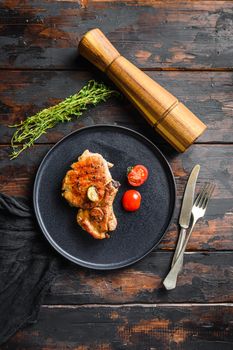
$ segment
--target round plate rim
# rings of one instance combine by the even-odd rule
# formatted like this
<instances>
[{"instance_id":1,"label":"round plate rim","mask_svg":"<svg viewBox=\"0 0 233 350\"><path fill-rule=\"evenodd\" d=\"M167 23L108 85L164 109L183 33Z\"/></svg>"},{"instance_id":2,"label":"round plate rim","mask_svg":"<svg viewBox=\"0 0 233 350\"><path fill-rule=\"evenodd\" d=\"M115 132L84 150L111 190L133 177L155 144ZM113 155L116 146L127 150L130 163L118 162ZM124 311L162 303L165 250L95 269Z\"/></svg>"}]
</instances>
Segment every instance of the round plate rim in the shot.
<instances>
[{"instance_id":1,"label":"round plate rim","mask_svg":"<svg viewBox=\"0 0 233 350\"><path fill-rule=\"evenodd\" d=\"M141 260L150 253L153 249L157 247L165 235L170 225L173 218L176 205L176 195L177 191L176 184L173 172L170 165L167 160L163 154L155 144L146 137L140 133L127 127L110 124L96 124L98 125L86 126L81 128L73 131L64 137L55 144L52 147L46 154L43 158L37 170L34 182L33 191L33 205L36 218L40 228L46 239L57 252L67 259L80 266L88 268L95 270L114 270L126 267L131 265ZM53 151L56 147L74 134L90 129L103 128L109 128L118 129L126 131L144 140L152 146L158 153L163 160L170 171L171 178L172 182L172 187L174 191L173 196L173 206L167 226L159 240L149 249L142 255L132 261L125 263L119 263L115 266L110 264L96 264L85 262L75 257L67 252L55 242L48 232L44 225L43 221L40 214L39 210L37 194L37 189L40 177L40 174L46 161L48 157Z\"/></svg>"}]
</instances>

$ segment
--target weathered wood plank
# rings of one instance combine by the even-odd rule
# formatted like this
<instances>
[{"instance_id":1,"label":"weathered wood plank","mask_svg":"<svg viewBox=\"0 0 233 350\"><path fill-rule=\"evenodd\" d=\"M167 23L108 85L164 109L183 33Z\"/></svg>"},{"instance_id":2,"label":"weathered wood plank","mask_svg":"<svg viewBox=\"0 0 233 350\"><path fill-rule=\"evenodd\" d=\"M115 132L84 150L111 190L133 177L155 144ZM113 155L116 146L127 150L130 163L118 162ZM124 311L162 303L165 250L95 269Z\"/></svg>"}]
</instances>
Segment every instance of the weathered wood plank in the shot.
<instances>
[{"instance_id":1,"label":"weathered wood plank","mask_svg":"<svg viewBox=\"0 0 233 350\"><path fill-rule=\"evenodd\" d=\"M180 206L180 202L187 179L188 175L195 164L199 163L201 166L201 170L198 181L198 189L206 181L215 180L216 186L213 198L206 214L205 219L200 221L196 227L189 244L189 249L204 249L229 250L233 249L233 239L232 235L233 227L233 178L232 161L233 147L230 145L194 145L184 154L179 154L167 147L159 146L171 164L176 179L178 200L173 222L170 228L160 246L161 249L173 249L174 247L177 234L177 229L176 224ZM0 190L11 195L17 195L32 196L32 186L36 170L43 157L49 149L50 145L39 145L25 152L17 159L9 161L9 154L10 150L9 146L0 146L0 153L1 161L0 166Z\"/></svg>"},{"instance_id":2,"label":"weathered wood plank","mask_svg":"<svg viewBox=\"0 0 233 350\"><path fill-rule=\"evenodd\" d=\"M162 305L153 305L149 306L126 306L114 307L108 306L104 307L94 306L87 307L83 306L68 307L58 306L53 308L44 306L41 311L38 323L26 328L17 333L1 350L14 349L31 349L35 350L48 349L62 349L85 350L90 349L94 350L145 349L182 350L180 349L231 350L233 346L233 327L232 323L233 311L232 305L204 305L190 306L176 305L172 306Z\"/></svg>"},{"instance_id":3,"label":"weathered wood plank","mask_svg":"<svg viewBox=\"0 0 233 350\"><path fill-rule=\"evenodd\" d=\"M0 67L16 68L74 68L87 67L83 60L77 59L76 49L81 36L89 29L99 27L103 30L123 55L142 68L232 68L232 59L233 47L231 38L233 34L232 30L233 4L229 1L177 1L173 2L161 1L65 1L46 1L20 2L16 0L6 0L1 2L0 18L1 54L1 62Z\"/></svg>"},{"instance_id":4,"label":"weathered wood plank","mask_svg":"<svg viewBox=\"0 0 233 350\"><path fill-rule=\"evenodd\" d=\"M53 284L50 292L45 300L45 304L91 304L95 303L108 304L135 303L185 303L189 302L208 303L219 303L232 302L233 298L233 287L232 266L233 252L185 253L184 266L182 271L178 278L177 286L174 290L167 292L163 286L162 282L168 272L173 254L169 252L161 252L157 251L150 254L141 261L130 267L111 272L96 271L85 269L64 261L63 265L63 269L56 280Z\"/></svg>"},{"instance_id":5,"label":"weathered wood plank","mask_svg":"<svg viewBox=\"0 0 233 350\"><path fill-rule=\"evenodd\" d=\"M14 124L44 108L54 104L77 91L90 79L97 79L101 80L102 76L95 72L59 71L48 71L44 72L36 71L11 71L7 73L0 71L0 108L1 112L0 129L0 141L5 143L9 142L14 129L10 129L7 125ZM147 72L151 77L156 80L163 86L168 89L183 102L208 125L208 129L196 142L233 142L233 72ZM107 102L98 106L94 109L88 110L82 118L73 122L62 124L51 130L43 137L38 140L38 143L56 142L63 136L80 127L100 123L116 123L122 125L129 126L133 125L139 129L146 124L143 119L135 109L126 99L122 100L113 98ZM162 142L160 138L155 136L155 141Z\"/></svg>"}]
</instances>

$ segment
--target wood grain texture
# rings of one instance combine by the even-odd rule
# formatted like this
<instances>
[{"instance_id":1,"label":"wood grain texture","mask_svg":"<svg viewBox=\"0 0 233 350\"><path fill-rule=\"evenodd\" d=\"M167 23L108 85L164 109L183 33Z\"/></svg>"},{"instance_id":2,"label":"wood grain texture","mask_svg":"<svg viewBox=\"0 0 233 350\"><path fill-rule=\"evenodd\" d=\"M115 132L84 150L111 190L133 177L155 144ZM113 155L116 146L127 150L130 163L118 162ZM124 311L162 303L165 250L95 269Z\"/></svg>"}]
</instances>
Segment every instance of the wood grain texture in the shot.
<instances>
[{"instance_id":1,"label":"wood grain texture","mask_svg":"<svg viewBox=\"0 0 233 350\"><path fill-rule=\"evenodd\" d=\"M112 272L108 272L90 270L76 266L74 264L64 261L63 268L60 272L49 293L45 299L45 304L91 304L96 303L100 304L151 303L221 303L232 302L233 298L233 287L232 266L233 252L227 252L185 253L184 266L182 271L179 276L176 289L168 292L163 286L162 282L168 272L171 262L173 254L169 252L156 251L151 253L141 261L129 267Z\"/></svg>"},{"instance_id":2,"label":"wood grain texture","mask_svg":"<svg viewBox=\"0 0 233 350\"><path fill-rule=\"evenodd\" d=\"M99 272L79 267L63 259L62 268L47 297L39 315L38 322L21 330L4 345L0 350L66 350L124 350L233 350L233 281L232 277L233 231L233 117L233 73L233 43L233 1L216 1L104 0L19 1L15 0L3 0L0 5L0 114L0 143L7 144L0 146L0 190L11 195L18 195L32 198L32 187L36 171L43 157L53 144L72 131L84 126L106 123L128 126L142 133L158 145L168 159L175 175L177 186L177 204L173 221L166 235L158 247L141 261L130 267L112 272ZM14 161L9 160L9 143L13 130L7 127L76 92L90 79L104 79L93 66L77 55L77 48L80 38L86 31L99 26L122 54L176 96L207 124L208 129L188 151L181 155L172 150L146 123L127 101L114 99L87 111L80 120L58 126L41 138L36 145ZM216 188L205 218L198 223L189 243L182 272L175 290L166 292L161 283L168 270L177 238L177 220L183 192L190 171L196 162L202 166L197 185L199 189L204 181L215 180Z\"/></svg>"},{"instance_id":3,"label":"wood grain texture","mask_svg":"<svg viewBox=\"0 0 233 350\"><path fill-rule=\"evenodd\" d=\"M31 350L52 349L63 350L67 349L78 350L109 350L130 349L135 350L148 349L179 350L183 349L196 350L231 350L233 346L233 327L232 323L233 311L232 305L203 305L171 306L150 305L146 306L122 306L116 307L112 306L68 307L61 306L53 307L43 306L38 323L18 332L1 350L18 349L27 349Z\"/></svg>"},{"instance_id":4,"label":"wood grain texture","mask_svg":"<svg viewBox=\"0 0 233 350\"><path fill-rule=\"evenodd\" d=\"M233 239L232 235L233 221L233 178L232 147L229 145L194 145L185 154L179 154L174 152L170 149L161 145L161 149L171 164L176 179L178 200L173 222L165 237L160 245L160 249L173 249L176 241L177 233L177 228L176 224L179 212L181 198L189 174L193 166L198 163L201 165L201 169L197 185L198 190L205 181L215 180L216 186L213 198L204 219L199 222L196 226L189 243L188 248L192 250L201 249L207 250L211 249L222 250L229 250L233 249ZM1 161L0 166L0 191L13 195L32 196L32 186L36 171L43 157L52 145L40 145L29 150L13 161L9 161L9 156L10 148L7 146L0 146L0 153Z\"/></svg>"},{"instance_id":5,"label":"wood grain texture","mask_svg":"<svg viewBox=\"0 0 233 350\"><path fill-rule=\"evenodd\" d=\"M10 71L6 73L0 70L0 109L1 113L0 124L0 137L1 143L9 143L14 130L6 126L17 123L44 108L53 105L68 96L76 92L90 79L102 80L103 76L95 71L86 72L68 71ZM233 72L147 72L151 78L156 80L173 94L197 115L209 127L200 138L196 142L211 142L218 143L233 142ZM41 143L56 142L68 133L81 127L101 123L109 123L136 128L138 131L153 134L153 141L157 143L165 142L158 135L154 133L132 105L125 99L121 100L114 98L87 111L82 118L73 122L61 124L51 130L36 142ZM108 85L109 80L105 80Z\"/></svg>"},{"instance_id":6,"label":"wood grain texture","mask_svg":"<svg viewBox=\"0 0 233 350\"><path fill-rule=\"evenodd\" d=\"M40 69L75 68L86 67L86 63L77 58L77 46L82 35L90 29L98 27L106 34L120 52L128 59L141 68L213 69L218 68L232 69L232 57L233 49L231 37L232 33L233 3L229 1L177 1L173 2L161 1L62 1L46 1L20 2L16 0L3 0L1 4L0 16L1 53L1 68L36 68Z\"/></svg>"}]
</instances>

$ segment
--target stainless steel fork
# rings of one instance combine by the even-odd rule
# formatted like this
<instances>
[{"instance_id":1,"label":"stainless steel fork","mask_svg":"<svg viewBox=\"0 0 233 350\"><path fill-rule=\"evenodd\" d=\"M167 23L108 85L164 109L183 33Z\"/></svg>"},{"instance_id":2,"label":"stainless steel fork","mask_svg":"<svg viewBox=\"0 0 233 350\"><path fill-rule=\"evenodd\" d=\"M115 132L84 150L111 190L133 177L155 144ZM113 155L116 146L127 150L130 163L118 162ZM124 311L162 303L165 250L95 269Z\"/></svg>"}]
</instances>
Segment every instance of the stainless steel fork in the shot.
<instances>
[{"instance_id":1,"label":"stainless steel fork","mask_svg":"<svg viewBox=\"0 0 233 350\"><path fill-rule=\"evenodd\" d=\"M183 244L183 246L175 262L170 271L163 282L164 285L167 290L170 290L175 288L178 275L180 271L182 264L184 252L186 248L187 244L192 233L194 227L197 221L205 215L206 209L210 198L214 190L215 186L213 183L207 183L203 188L197 197L192 208L192 214L193 220L192 225L188 234Z\"/></svg>"}]
</instances>

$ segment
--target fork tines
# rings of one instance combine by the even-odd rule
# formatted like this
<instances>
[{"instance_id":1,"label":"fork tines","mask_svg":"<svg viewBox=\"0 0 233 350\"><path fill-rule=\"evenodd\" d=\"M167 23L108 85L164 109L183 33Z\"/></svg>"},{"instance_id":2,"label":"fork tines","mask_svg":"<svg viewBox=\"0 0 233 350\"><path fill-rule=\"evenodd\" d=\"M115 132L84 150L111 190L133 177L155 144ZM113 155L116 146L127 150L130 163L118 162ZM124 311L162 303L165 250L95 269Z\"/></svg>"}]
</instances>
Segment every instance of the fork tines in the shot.
<instances>
[{"instance_id":1,"label":"fork tines","mask_svg":"<svg viewBox=\"0 0 233 350\"><path fill-rule=\"evenodd\" d=\"M210 182L205 184L202 190L198 195L194 203L194 205L201 208L202 207L203 209L207 207L208 202L214 190L215 186L216 185L212 182Z\"/></svg>"}]
</instances>

